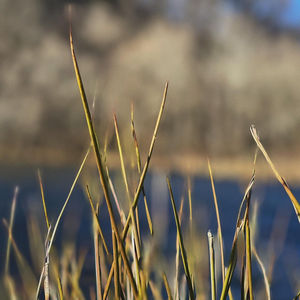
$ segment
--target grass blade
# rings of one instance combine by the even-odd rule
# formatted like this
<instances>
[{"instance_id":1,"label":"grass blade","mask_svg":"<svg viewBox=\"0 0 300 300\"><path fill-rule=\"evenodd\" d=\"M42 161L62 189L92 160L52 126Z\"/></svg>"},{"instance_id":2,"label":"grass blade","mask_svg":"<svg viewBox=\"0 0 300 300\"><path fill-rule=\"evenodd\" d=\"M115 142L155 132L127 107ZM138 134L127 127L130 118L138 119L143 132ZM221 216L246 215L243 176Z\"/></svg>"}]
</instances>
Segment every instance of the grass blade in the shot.
<instances>
[{"instance_id":1,"label":"grass blade","mask_svg":"<svg viewBox=\"0 0 300 300\"><path fill-rule=\"evenodd\" d=\"M39 168L37 174L38 175L38 179L40 188L41 195L43 206L45 218L46 223L47 227L48 230L50 226L50 225L48 217L47 209L45 200L44 191L42 180L41 174Z\"/></svg>"},{"instance_id":2,"label":"grass blade","mask_svg":"<svg viewBox=\"0 0 300 300\"><path fill-rule=\"evenodd\" d=\"M20 187L16 186L14 192L11 209L9 225L9 232L12 232L14 221L16 205L17 198L19 190L19 188ZM10 237L8 237L6 253L5 266L5 275L8 275L9 271L10 252L11 246L11 241Z\"/></svg>"},{"instance_id":3,"label":"grass blade","mask_svg":"<svg viewBox=\"0 0 300 300\"><path fill-rule=\"evenodd\" d=\"M108 250L108 248L102 231L97 215L96 211L94 207L90 192L88 186L86 186L86 191L91 208L94 219L96 223L97 227L99 233L105 250L109 258L111 255Z\"/></svg>"},{"instance_id":4,"label":"grass blade","mask_svg":"<svg viewBox=\"0 0 300 300\"><path fill-rule=\"evenodd\" d=\"M167 292L168 298L168 300L173 300L173 299L170 287L165 273L163 273L163 279L165 287Z\"/></svg>"},{"instance_id":5,"label":"grass blade","mask_svg":"<svg viewBox=\"0 0 300 300\"><path fill-rule=\"evenodd\" d=\"M221 261L222 279L222 280L224 284L225 274L224 253L223 246L223 241L222 230L221 225L219 212L218 203L216 195L214 181L211 166L209 159L208 160L208 166L211 184L213 195L214 202L215 206L215 210L217 219L218 229L218 234L220 247Z\"/></svg>"},{"instance_id":6,"label":"grass blade","mask_svg":"<svg viewBox=\"0 0 300 300\"><path fill-rule=\"evenodd\" d=\"M194 300L195 298L191 277L188 265L187 257L185 248L184 246L182 233L178 215L177 212L174 199L172 190L169 179L167 177L167 183L174 214L175 221L176 223L177 233L179 236L179 241L182 259L186 277L189 291L190 299Z\"/></svg>"},{"instance_id":7,"label":"grass blade","mask_svg":"<svg viewBox=\"0 0 300 300\"><path fill-rule=\"evenodd\" d=\"M210 273L211 289L211 298L212 300L216 300L216 288L215 269L215 260L214 251L213 236L210 231L208 231L207 236L208 236L209 254Z\"/></svg>"},{"instance_id":8,"label":"grass blade","mask_svg":"<svg viewBox=\"0 0 300 300\"><path fill-rule=\"evenodd\" d=\"M252 247L252 251L261 269L263 275L264 281L264 283L266 291L267 300L271 300L270 285L268 280L266 271L264 266L258 254L254 245Z\"/></svg>"},{"instance_id":9,"label":"grass blade","mask_svg":"<svg viewBox=\"0 0 300 300\"><path fill-rule=\"evenodd\" d=\"M85 163L90 151L90 148L89 148L86 153L82 162L77 173L69 191L68 195L60 212L54 227L46 252L45 259L50 253L51 249L55 236L58 226L62 217L64 211L68 203L74 189ZM40 283L37 288L36 295L36 299L38 299L38 297L40 289ZM44 268L42 268L42 272L41 273L39 282L40 282L44 275Z\"/></svg>"},{"instance_id":10,"label":"grass blade","mask_svg":"<svg viewBox=\"0 0 300 300\"><path fill-rule=\"evenodd\" d=\"M117 226L114 215L108 191L108 184L106 174L104 170L103 164L100 152L100 148L94 127L88 103L80 73L77 61L75 54L71 29L70 30L70 45L72 58L77 81L85 114L85 116L90 136L91 142L93 147L97 165L99 176L107 206L109 214L112 227L115 233L124 263L133 291L135 298L139 297L137 289L126 253L124 247L122 240L118 232Z\"/></svg>"},{"instance_id":11,"label":"grass blade","mask_svg":"<svg viewBox=\"0 0 300 300\"><path fill-rule=\"evenodd\" d=\"M137 163L137 167L139 175L141 174L141 161L139 147L136 134L134 122L134 115L133 104L131 107L131 129L134 142L135 146ZM153 235L153 226L152 221L149 210L146 196L144 188L144 186L142 186L142 191L147 220L149 228L150 234Z\"/></svg>"},{"instance_id":12,"label":"grass blade","mask_svg":"<svg viewBox=\"0 0 300 300\"><path fill-rule=\"evenodd\" d=\"M292 203L299 221L300 224L300 205L290 189L285 179L281 176L280 175L274 165L265 149L260 141L258 134L254 125L250 126L250 131L259 149L260 149L264 156L266 160L270 166L278 181L281 183L289 197Z\"/></svg>"},{"instance_id":13,"label":"grass blade","mask_svg":"<svg viewBox=\"0 0 300 300\"><path fill-rule=\"evenodd\" d=\"M225 275L225 281L224 281L222 290L220 300L225 300L228 294L229 289L230 287L233 274L236 265L237 259L237 242L240 232L243 230L245 222L247 211L246 211L244 216L242 220L240 218L241 213L243 205L246 199L248 198L252 188L253 184L254 184L255 174L253 174L249 183L247 187L239 209L236 225L236 228L233 243L231 252L230 256L230 260L228 269Z\"/></svg>"}]
</instances>

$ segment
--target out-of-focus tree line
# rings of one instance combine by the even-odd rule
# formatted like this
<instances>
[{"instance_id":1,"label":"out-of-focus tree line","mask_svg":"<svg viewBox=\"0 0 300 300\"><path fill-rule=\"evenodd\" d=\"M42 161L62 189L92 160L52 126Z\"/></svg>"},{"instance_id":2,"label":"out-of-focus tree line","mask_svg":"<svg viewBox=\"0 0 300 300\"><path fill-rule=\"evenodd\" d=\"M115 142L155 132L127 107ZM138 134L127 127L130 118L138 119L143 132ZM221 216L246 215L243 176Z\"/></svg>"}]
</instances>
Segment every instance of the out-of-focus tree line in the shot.
<instances>
[{"instance_id":1,"label":"out-of-focus tree line","mask_svg":"<svg viewBox=\"0 0 300 300\"><path fill-rule=\"evenodd\" d=\"M107 132L112 133L112 112L117 113L123 138L130 139L130 104L134 102L137 134L143 144L150 140L165 81L170 82L167 106L159 137L158 151L166 152L232 155L248 153L252 142L249 132L249 125L255 123L269 149L289 154L299 150L300 110L300 50L299 39L300 27L287 25L282 20L282 12L289 6L291 1L209 0L145 0L73 1L72 17L73 31L79 64L90 103L95 103L93 111L101 142ZM21 159L24 152L42 148L43 153L65 153L75 157L89 143L68 45L68 16L65 1L35 0L0 0L0 147L1 159Z\"/></svg>"}]
</instances>

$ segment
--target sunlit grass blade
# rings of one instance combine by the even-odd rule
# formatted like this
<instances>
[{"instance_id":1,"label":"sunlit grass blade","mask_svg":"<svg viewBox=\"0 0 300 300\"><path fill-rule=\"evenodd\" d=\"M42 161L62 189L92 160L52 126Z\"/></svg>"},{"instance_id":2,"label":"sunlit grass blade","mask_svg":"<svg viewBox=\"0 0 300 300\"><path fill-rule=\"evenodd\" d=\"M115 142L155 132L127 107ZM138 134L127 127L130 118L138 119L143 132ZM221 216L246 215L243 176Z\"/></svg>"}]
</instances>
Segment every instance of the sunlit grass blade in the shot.
<instances>
[{"instance_id":1,"label":"sunlit grass blade","mask_svg":"<svg viewBox=\"0 0 300 300\"><path fill-rule=\"evenodd\" d=\"M214 182L213 175L210 162L208 158L208 166L211 184L213 195L214 202L216 215L218 227L218 234L220 247L221 261L222 279L222 280L224 284L225 274L224 253L223 245L223 241L222 230L219 212L217 197L216 195Z\"/></svg>"},{"instance_id":2,"label":"sunlit grass blade","mask_svg":"<svg viewBox=\"0 0 300 300\"><path fill-rule=\"evenodd\" d=\"M48 247L47 247L46 251L45 260L50 253L52 245L53 244L56 232L61 219L64 211L68 203L74 189L85 163L90 151L90 147L89 147L80 166L78 171L72 184L66 199L61 210L59 214L49 241ZM41 282L44 275L44 267L43 267L40 275L40 279L39 282ZM37 288L36 295L36 299L38 299L38 297L40 289L40 283Z\"/></svg>"},{"instance_id":3,"label":"sunlit grass blade","mask_svg":"<svg viewBox=\"0 0 300 300\"><path fill-rule=\"evenodd\" d=\"M114 230L118 243L127 273L132 287L135 298L137 298L138 294L136 284L134 280L132 272L124 247L122 240L119 234L112 207L108 190L108 184L107 179L100 152L100 148L92 120L90 111L83 84L74 50L72 34L70 29L70 45L72 58L75 72L83 106L86 120L90 136L91 142L93 146L95 156L100 180L102 187L108 210L110 218L112 229Z\"/></svg>"},{"instance_id":4,"label":"sunlit grass blade","mask_svg":"<svg viewBox=\"0 0 300 300\"><path fill-rule=\"evenodd\" d=\"M192 191L191 183L191 179L192 178L188 177L187 184L188 195L189 211L190 228L192 229L192 222L193 218L192 209L192 198L191 193L192 195L191 189Z\"/></svg>"},{"instance_id":5,"label":"sunlit grass blade","mask_svg":"<svg viewBox=\"0 0 300 300\"><path fill-rule=\"evenodd\" d=\"M258 134L254 125L253 124L250 128L251 133L257 145L263 154L266 160L270 166L278 181L281 183L289 197L294 207L299 223L300 221L300 205L299 203L290 189L286 181L278 172L274 165L265 149L260 141Z\"/></svg>"},{"instance_id":6,"label":"sunlit grass blade","mask_svg":"<svg viewBox=\"0 0 300 300\"><path fill-rule=\"evenodd\" d=\"M157 136L158 131L161 120L165 105L167 96L168 88L168 81L165 86L165 87L161 104L159 112L155 126L152 138L149 149L148 155L142 172L140 178L137 189L136 190L133 202L130 209L134 210L137 206L139 198L144 182L150 163L155 143ZM129 228L130 216L126 219L126 223L122 234L123 240L126 238L127 232Z\"/></svg>"},{"instance_id":7,"label":"sunlit grass blade","mask_svg":"<svg viewBox=\"0 0 300 300\"><path fill-rule=\"evenodd\" d=\"M108 250L108 248L104 237L103 232L100 225L95 208L93 204L93 203L89 189L88 185L87 187L86 185L86 191L91 208L93 216L97 226L98 231L100 236L105 250L109 258L111 255Z\"/></svg>"},{"instance_id":8,"label":"sunlit grass blade","mask_svg":"<svg viewBox=\"0 0 300 300\"><path fill-rule=\"evenodd\" d=\"M116 236L115 238L115 234L112 230L113 251L114 267L114 285L115 295L115 299L120 299L120 290L119 275L119 271L118 254L118 250Z\"/></svg>"},{"instance_id":9,"label":"sunlit grass blade","mask_svg":"<svg viewBox=\"0 0 300 300\"><path fill-rule=\"evenodd\" d=\"M250 196L250 192L249 194L247 207L247 211L245 223L245 227L246 245L246 270L248 285L249 292L249 296L250 300L253 300L253 291L252 276L252 272L251 253L251 240L250 235L249 216L249 210Z\"/></svg>"},{"instance_id":10,"label":"sunlit grass blade","mask_svg":"<svg viewBox=\"0 0 300 300\"><path fill-rule=\"evenodd\" d=\"M295 300L299 300L300 296L300 290L299 293L292 299Z\"/></svg>"},{"instance_id":11,"label":"sunlit grass blade","mask_svg":"<svg viewBox=\"0 0 300 300\"><path fill-rule=\"evenodd\" d=\"M109 186L114 200L121 220L122 225L125 226L126 220L125 214L123 209L122 209L117 196L116 193L113 183L110 177L109 170L106 166L106 170L108 179Z\"/></svg>"},{"instance_id":12,"label":"sunlit grass blade","mask_svg":"<svg viewBox=\"0 0 300 300\"><path fill-rule=\"evenodd\" d=\"M216 300L216 287L215 268L215 262L214 249L213 236L209 230L207 234L208 238L209 254L210 276L211 288L211 298L212 300Z\"/></svg>"},{"instance_id":13,"label":"sunlit grass blade","mask_svg":"<svg viewBox=\"0 0 300 300\"><path fill-rule=\"evenodd\" d=\"M169 179L167 177L167 183L174 214L175 221L176 223L177 233L179 236L179 242L181 253L184 269L187 281L189 291L190 299L195 299L195 295L193 290L193 286L189 269L186 252L184 245L182 233L178 215L177 212L174 199L172 190Z\"/></svg>"},{"instance_id":14,"label":"sunlit grass blade","mask_svg":"<svg viewBox=\"0 0 300 300\"><path fill-rule=\"evenodd\" d=\"M175 300L179 299L179 267L180 249L179 240L179 236L177 233L176 238L176 248L175 265L175 269L174 288L174 298ZM179 220L180 224L181 224L183 209L184 198L182 196L181 204L180 202L179 216Z\"/></svg>"},{"instance_id":15,"label":"sunlit grass blade","mask_svg":"<svg viewBox=\"0 0 300 300\"><path fill-rule=\"evenodd\" d=\"M136 209L141 191L143 186L144 182L148 169L151 159L156 139L157 139L157 134L158 130L161 120L165 105L167 96L168 86L168 81L165 86L165 87L161 104L154 131L150 145L148 155L142 173L141 173L139 182L135 193L134 200L131 206L130 210L133 211ZM131 218L131 217L130 213L127 218L126 223L123 229L122 236L122 241L124 242L127 236ZM111 276L109 276L106 286L108 288L104 290L108 292L109 288L110 282L112 278L112 274ZM110 274L114 273L113 272L113 265L112 263Z\"/></svg>"},{"instance_id":16,"label":"sunlit grass blade","mask_svg":"<svg viewBox=\"0 0 300 300\"><path fill-rule=\"evenodd\" d=\"M165 287L165 288L167 292L168 300L173 300L173 299L170 287L165 273L163 273L163 280Z\"/></svg>"},{"instance_id":17,"label":"sunlit grass blade","mask_svg":"<svg viewBox=\"0 0 300 300\"><path fill-rule=\"evenodd\" d=\"M137 167L139 175L141 174L141 162L139 146L137 138L136 133L134 122L134 114L133 103L131 106L131 129L135 147L136 157L137 163ZM146 196L144 188L144 186L141 187L142 191L147 220L151 236L152 234L153 236L153 228L152 221L149 210Z\"/></svg>"},{"instance_id":18,"label":"sunlit grass blade","mask_svg":"<svg viewBox=\"0 0 300 300\"><path fill-rule=\"evenodd\" d=\"M160 292L158 288L153 282L153 281L150 280L149 283L150 289L154 299L157 300L163 300Z\"/></svg>"},{"instance_id":19,"label":"sunlit grass blade","mask_svg":"<svg viewBox=\"0 0 300 300\"><path fill-rule=\"evenodd\" d=\"M14 192L11 209L9 225L9 232L12 232L14 221L16 205L17 198L19 190L19 188L17 185L14 190ZM9 236L8 236L6 253L5 266L5 275L8 275L9 271L10 252L11 246L11 240Z\"/></svg>"},{"instance_id":20,"label":"sunlit grass blade","mask_svg":"<svg viewBox=\"0 0 300 300\"><path fill-rule=\"evenodd\" d=\"M236 223L236 227L231 251L229 264L228 269L225 275L225 281L224 281L222 290L220 300L225 300L228 294L229 289L231 284L232 277L236 266L237 258L237 241L241 231L244 229L245 222L247 211L247 206L243 219L240 218L241 213L244 203L247 199L248 198L254 183L255 175L256 174L253 174L247 187L243 198L241 202L240 206Z\"/></svg>"},{"instance_id":21,"label":"sunlit grass blade","mask_svg":"<svg viewBox=\"0 0 300 300\"><path fill-rule=\"evenodd\" d=\"M41 195L43 206L45 218L46 223L47 227L48 230L50 226L50 225L48 217L47 209L45 199L44 193L44 189L42 179L40 170L38 168L37 176L38 174L38 178L40 189Z\"/></svg>"},{"instance_id":22,"label":"sunlit grass blade","mask_svg":"<svg viewBox=\"0 0 300 300\"><path fill-rule=\"evenodd\" d=\"M271 300L270 285L268 280L266 271L262 261L261 260L258 254L254 245L252 245L252 251L259 265L263 275L265 288L266 292L267 300Z\"/></svg>"},{"instance_id":23,"label":"sunlit grass blade","mask_svg":"<svg viewBox=\"0 0 300 300\"><path fill-rule=\"evenodd\" d=\"M95 270L96 290L96 299L98 300L102 300L102 296L101 279L101 269L100 265L99 246L99 231L96 219L95 217L93 220L93 228L94 248L94 252L95 266ZM97 219L98 219L99 203L98 203L95 211Z\"/></svg>"}]
</instances>

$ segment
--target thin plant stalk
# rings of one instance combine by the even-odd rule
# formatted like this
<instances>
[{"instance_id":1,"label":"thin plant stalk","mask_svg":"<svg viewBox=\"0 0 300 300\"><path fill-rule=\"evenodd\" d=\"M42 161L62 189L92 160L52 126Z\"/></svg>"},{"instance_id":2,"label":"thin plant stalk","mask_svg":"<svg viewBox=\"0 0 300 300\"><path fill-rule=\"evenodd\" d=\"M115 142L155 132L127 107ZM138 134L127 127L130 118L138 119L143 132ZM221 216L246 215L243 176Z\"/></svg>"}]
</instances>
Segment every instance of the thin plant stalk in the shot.
<instances>
[{"instance_id":1,"label":"thin plant stalk","mask_svg":"<svg viewBox=\"0 0 300 300\"><path fill-rule=\"evenodd\" d=\"M167 292L168 300L173 300L173 299L170 287L165 273L163 273L163 281Z\"/></svg>"},{"instance_id":2,"label":"thin plant stalk","mask_svg":"<svg viewBox=\"0 0 300 300\"><path fill-rule=\"evenodd\" d=\"M109 253L107 245L99 222L96 211L94 207L90 192L88 186L86 186L86 191L91 208L94 219L96 223L97 228L99 233L105 250L107 255L110 257L111 254Z\"/></svg>"},{"instance_id":3,"label":"thin plant stalk","mask_svg":"<svg viewBox=\"0 0 300 300\"><path fill-rule=\"evenodd\" d=\"M118 254L118 249L116 237L114 232L112 231L113 250L114 266L114 281L115 299L120 299L120 290L119 275L119 271Z\"/></svg>"},{"instance_id":4,"label":"thin plant stalk","mask_svg":"<svg viewBox=\"0 0 300 300\"><path fill-rule=\"evenodd\" d=\"M246 261L247 279L248 283L249 293L250 300L253 300L253 293L252 274L251 255L251 239L250 235L249 218L249 213L250 197L251 193L249 193L247 199L248 197L247 206L247 210L245 226L246 244Z\"/></svg>"},{"instance_id":5,"label":"thin plant stalk","mask_svg":"<svg viewBox=\"0 0 300 300\"><path fill-rule=\"evenodd\" d=\"M239 209L238 215L236 223L236 228L231 251L229 265L227 272L226 272L222 290L220 300L225 300L228 294L229 289L231 284L232 277L234 272L237 260L237 243L238 237L240 233L244 228L245 221L248 207L246 207L246 210L243 219L240 218L241 213L244 203L248 197L254 183L255 175L256 174L253 174L247 187Z\"/></svg>"},{"instance_id":6,"label":"thin plant stalk","mask_svg":"<svg viewBox=\"0 0 300 300\"><path fill-rule=\"evenodd\" d=\"M19 188L17 185L14 190L14 192L11 209L9 225L9 232L12 232L14 221L16 205L17 198L19 190ZM10 252L11 246L11 239L8 237L6 253L5 266L5 275L8 275L9 271Z\"/></svg>"},{"instance_id":7,"label":"thin plant stalk","mask_svg":"<svg viewBox=\"0 0 300 300\"><path fill-rule=\"evenodd\" d=\"M208 231L207 236L208 236L209 254L210 273L211 291L211 298L212 300L216 300L216 287L215 268L215 260L214 249L213 236L210 231Z\"/></svg>"},{"instance_id":8,"label":"thin plant stalk","mask_svg":"<svg viewBox=\"0 0 300 300\"><path fill-rule=\"evenodd\" d=\"M90 147L89 147L80 166L78 171L72 184L67 197L61 210L60 211L59 215L55 224L51 237L49 241L48 247L46 250L45 260L50 253L57 229L61 219L64 211L68 203L74 189L85 163L90 151ZM44 266L41 273L39 282L36 293L36 299L38 299L38 297L40 289L41 279L43 278L44 274Z\"/></svg>"},{"instance_id":9,"label":"thin plant stalk","mask_svg":"<svg viewBox=\"0 0 300 300\"><path fill-rule=\"evenodd\" d=\"M132 204L130 209L133 211L137 206L139 198L148 169L151 159L155 143L157 136L158 129L160 124L166 101L168 88L168 83L167 81L164 91L162 101L157 119L154 131L150 145L148 155L142 173L141 172L139 183L135 193L134 200ZM124 242L127 236L131 218L129 213L122 234L122 241ZM108 292L110 283L112 278L113 270L113 262L106 285L106 286L104 291Z\"/></svg>"},{"instance_id":10,"label":"thin plant stalk","mask_svg":"<svg viewBox=\"0 0 300 300\"><path fill-rule=\"evenodd\" d=\"M271 300L270 285L268 280L266 271L264 266L258 254L254 245L252 247L252 251L261 269L263 275L265 288L266 292L267 300Z\"/></svg>"},{"instance_id":11,"label":"thin plant stalk","mask_svg":"<svg viewBox=\"0 0 300 300\"><path fill-rule=\"evenodd\" d=\"M134 114L133 105L131 105L131 128L133 139L134 140L136 156L138 173L140 176L141 172L141 160L140 155L139 146L136 134L134 122ZM144 188L144 186L142 186L142 191L147 220L151 236L152 234L153 236L153 226L152 221L149 210L146 196Z\"/></svg>"},{"instance_id":12,"label":"thin plant stalk","mask_svg":"<svg viewBox=\"0 0 300 300\"><path fill-rule=\"evenodd\" d=\"M93 223L94 244L94 249L95 263L96 283L96 294L97 300L102 300L101 277L100 259L99 254L99 229L96 227L99 226L95 223L97 223L96 218L94 218ZM96 212L96 216L98 220L98 218L99 204L97 204Z\"/></svg>"},{"instance_id":13,"label":"thin plant stalk","mask_svg":"<svg viewBox=\"0 0 300 300\"><path fill-rule=\"evenodd\" d=\"M193 286L189 269L186 252L183 241L183 237L182 235L181 228L176 208L172 190L169 179L167 177L167 183L174 214L175 221L176 223L177 233L179 236L179 241L182 259L185 273L187 281L189 291L190 299L193 300L195 299L194 291L193 290Z\"/></svg>"},{"instance_id":14,"label":"thin plant stalk","mask_svg":"<svg viewBox=\"0 0 300 300\"><path fill-rule=\"evenodd\" d=\"M94 151L99 176L107 206L110 218L112 228L115 233L124 263L133 291L135 298L139 297L137 289L126 253L124 247L122 240L118 232L117 226L114 215L108 189L107 177L106 176L100 152L100 148L92 120L87 99L85 92L78 65L74 49L71 28L70 29L70 45L73 63L79 89L84 110L91 141Z\"/></svg>"},{"instance_id":15,"label":"thin plant stalk","mask_svg":"<svg viewBox=\"0 0 300 300\"><path fill-rule=\"evenodd\" d=\"M219 212L217 197L216 195L214 182L213 175L210 162L208 158L208 166L211 184L213 195L214 202L217 220L218 228L218 234L220 247L221 261L222 279L222 280L224 284L225 274L224 253L223 245L223 241L222 230Z\"/></svg>"},{"instance_id":16,"label":"thin plant stalk","mask_svg":"<svg viewBox=\"0 0 300 300\"><path fill-rule=\"evenodd\" d=\"M44 191L42 180L41 174L39 168L37 174L38 175L38 179L40 188L41 195L43 206L44 213L45 217L46 224L47 226L47 230L49 229L50 225L48 217L47 209L45 200Z\"/></svg>"}]
</instances>

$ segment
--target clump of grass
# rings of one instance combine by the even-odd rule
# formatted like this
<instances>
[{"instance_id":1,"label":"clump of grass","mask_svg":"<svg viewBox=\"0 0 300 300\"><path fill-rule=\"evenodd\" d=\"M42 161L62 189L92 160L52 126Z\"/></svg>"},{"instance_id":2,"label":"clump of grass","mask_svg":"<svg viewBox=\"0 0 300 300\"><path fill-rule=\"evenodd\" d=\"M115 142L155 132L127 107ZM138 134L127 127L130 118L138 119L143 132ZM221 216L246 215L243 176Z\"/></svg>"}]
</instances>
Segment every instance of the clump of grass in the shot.
<instances>
[{"instance_id":1,"label":"clump of grass","mask_svg":"<svg viewBox=\"0 0 300 300\"><path fill-rule=\"evenodd\" d=\"M116 139L119 153L121 172L126 195L117 195L105 157L107 154L106 142L102 151L91 114L74 48L72 34L70 30L70 43L72 58L91 144L84 157L65 201L53 225L49 220L41 174L38 174L44 218L47 231L44 248L43 259L40 263L39 280L34 271L20 252L13 236L13 227L17 198L17 188L12 203L10 221L2 220L8 232L8 237L4 275L4 284L5 294L12 299L29 299L83 299L87 298L100 300L105 299L163 299L165 293L169 299L200 299L207 298L209 294L208 289L203 289L203 280L210 284L211 299L215 300L220 293L220 300L232 299L231 286L238 258L242 259L241 274L241 288L240 293L242 299L254 299L255 293L253 283L252 265L254 256L263 274L267 298L271 300L270 285L263 263L258 254L253 241L252 223L250 222L251 206L251 194L255 179L255 168L240 204L229 260L227 266L223 246L223 239L220 215L211 165L208 159L208 167L212 190L217 222L217 233L208 232L208 253L207 258L210 276L201 279L196 276L196 267L186 244L188 235L196 240L196 235L193 229L193 213L191 180L189 177L187 186L189 218L188 232L184 229L183 218L184 197L182 197L179 212L177 210L170 179L166 180L172 206L177 234L176 243L176 253L174 261L174 280L170 280L171 275L151 263L153 252L148 256L143 234L140 230L141 217L138 211L139 199L143 197L146 220L149 228L150 236L154 236L152 220L149 210L144 182L148 171L164 110L167 97L168 83L166 83L149 150L143 168L136 130L134 125L133 106L131 110L131 131L136 159L135 170L139 178L134 187L129 186L127 167L117 121L117 115L113 116ZM54 244L57 230L75 187L91 150L93 151L98 174L99 185L101 186L110 220L111 232L111 246L105 238L99 220L101 216L99 198L96 202L86 184L86 194L91 210L91 218L93 226L92 235L94 248L95 286L91 286L89 296L80 289L80 279L86 253L82 251L76 259L74 246L66 247L61 253L57 253ZM299 218L299 204L285 181L278 173L259 139L255 128L251 127L252 136L278 179L288 194ZM22 280L22 284L12 277L9 272L11 247L13 248ZM221 264L217 266L213 236L218 236ZM221 269L222 286L218 289L216 267ZM127 200L129 207L127 211L122 207L123 197ZM243 243L243 252L238 251L238 240ZM196 256L204 254L199 250Z\"/></svg>"}]
</instances>

